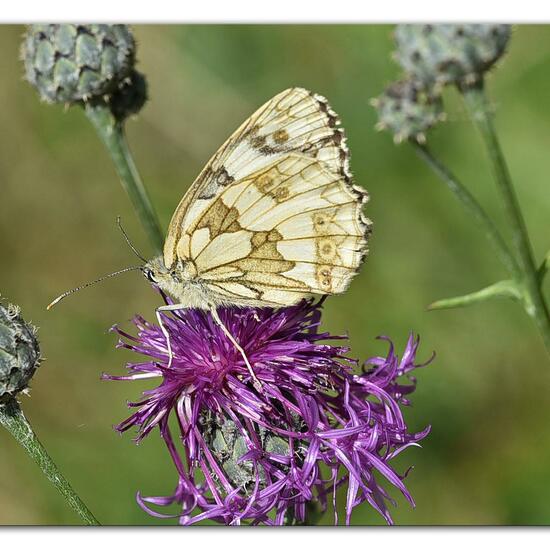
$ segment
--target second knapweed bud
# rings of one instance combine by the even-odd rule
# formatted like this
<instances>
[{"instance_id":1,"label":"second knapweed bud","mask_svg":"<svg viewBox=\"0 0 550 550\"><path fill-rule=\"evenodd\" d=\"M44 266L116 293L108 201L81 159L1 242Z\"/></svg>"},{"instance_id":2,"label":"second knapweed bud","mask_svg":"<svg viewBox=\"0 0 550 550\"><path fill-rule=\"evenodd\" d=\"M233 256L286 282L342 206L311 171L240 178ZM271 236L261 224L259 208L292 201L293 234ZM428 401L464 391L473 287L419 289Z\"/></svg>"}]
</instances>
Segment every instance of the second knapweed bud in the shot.
<instances>
[{"instance_id":1,"label":"second knapweed bud","mask_svg":"<svg viewBox=\"0 0 550 550\"><path fill-rule=\"evenodd\" d=\"M443 86L447 84L456 84L460 87L467 87L482 81L484 73L504 54L511 34L511 25L485 24L439 24L412 25L402 24L396 26L395 39L397 47L395 58L410 77L427 85Z\"/></svg>"},{"instance_id":2,"label":"second knapweed bud","mask_svg":"<svg viewBox=\"0 0 550 550\"><path fill-rule=\"evenodd\" d=\"M60 24L29 25L23 45L22 52L25 65L26 78L38 91L42 99L48 102L75 103L90 101L97 99L107 101L115 94L131 82L135 61L135 42L129 27L125 25L92 24L86 25Z\"/></svg>"},{"instance_id":3,"label":"second knapweed bud","mask_svg":"<svg viewBox=\"0 0 550 550\"><path fill-rule=\"evenodd\" d=\"M419 83L409 80L402 80L393 83L378 97L370 101L378 113L378 122L375 127L379 130L387 130L393 134L396 143L409 140L413 140L421 144L425 142L427 131L439 122L445 119L441 97L430 90L425 88Z\"/></svg>"},{"instance_id":4,"label":"second knapweed bud","mask_svg":"<svg viewBox=\"0 0 550 550\"><path fill-rule=\"evenodd\" d=\"M17 306L0 304L0 404L7 401L28 387L29 382L40 363L40 350L35 327L23 320Z\"/></svg>"}]
</instances>

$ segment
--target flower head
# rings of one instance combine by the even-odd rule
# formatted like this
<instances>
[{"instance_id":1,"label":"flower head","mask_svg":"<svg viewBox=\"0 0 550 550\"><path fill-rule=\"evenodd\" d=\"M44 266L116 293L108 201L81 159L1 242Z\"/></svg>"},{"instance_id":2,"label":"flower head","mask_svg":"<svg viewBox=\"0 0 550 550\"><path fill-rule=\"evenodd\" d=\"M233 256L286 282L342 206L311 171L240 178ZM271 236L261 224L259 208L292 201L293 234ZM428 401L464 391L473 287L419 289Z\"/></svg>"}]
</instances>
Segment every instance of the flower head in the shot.
<instances>
[{"instance_id":1,"label":"flower head","mask_svg":"<svg viewBox=\"0 0 550 550\"><path fill-rule=\"evenodd\" d=\"M505 52L511 33L511 25L493 24L402 24L397 26L395 33L397 49L395 53L396 59L410 77L427 85L435 85L439 87L449 84L457 84L462 87L477 84L483 79L484 73L490 69Z\"/></svg>"},{"instance_id":2,"label":"flower head","mask_svg":"<svg viewBox=\"0 0 550 550\"><path fill-rule=\"evenodd\" d=\"M120 432L136 426L139 440L158 426L177 469L179 480L174 494L168 497L138 497L139 504L152 514L161 515L150 506L177 504L181 524L192 524L208 518L224 523L283 524L291 518L298 522L306 521L306 506L315 501L325 509L329 498L335 499L336 490L347 482L346 522L357 505L366 501L391 522L386 502L393 502L375 475L379 474L400 490L412 505L413 501L399 474L389 465L392 458L427 435L429 428L415 434L408 431L399 406L407 404L406 396L414 390L414 380L404 385L396 380L417 367L414 360L419 341L411 336L400 361L390 342L388 356L366 360L359 375L354 373L357 362L347 357L348 348L325 342L346 339L319 332L320 304L305 300L297 306L278 309L220 309L220 318L244 349L262 387L256 389L241 356L206 311L181 310L162 317L169 335L174 358L169 366L166 340L160 327L136 316L137 337L114 327L121 338L119 345L149 357L146 361L128 364L129 376L104 376L109 379L122 380L160 377L159 386L145 392L142 400L129 406L138 409L117 427ZM169 426L170 415L176 416L180 437L175 439Z\"/></svg>"},{"instance_id":3,"label":"flower head","mask_svg":"<svg viewBox=\"0 0 550 550\"><path fill-rule=\"evenodd\" d=\"M36 88L42 100L51 103L80 104L88 103L109 105L116 120L122 120L141 109L147 98L146 82L144 76L135 69L136 44L130 26L119 24L110 25L106 24L37 24L28 26L22 47L22 55L25 66L25 75L30 84Z\"/></svg>"},{"instance_id":4,"label":"flower head","mask_svg":"<svg viewBox=\"0 0 550 550\"><path fill-rule=\"evenodd\" d=\"M128 25L112 25L36 24L28 27L23 46L23 54L27 79L39 92L43 100L50 102L76 102L112 93L117 87L131 72L135 59L135 42Z\"/></svg>"},{"instance_id":5,"label":"flower head","mask_svg":"<svg viewBox=\"0 0 550 550\"><path fill-rule=\"evenodd\" d=\"M421 144L426 142L426 132L439 122L445 119L441 97L437 94L416 81L406 79L394 82L378 97L373 99L371 103L377 111L379 120L376 126L377 130L388 130L393 134L395 143L401 143L402 141L413 140Z\"/></svg>"},{"instance_id":6,"label":"flower head","mask_svg":"<svg viewBox=\"0 0 550 550\"><path fill-rule=\"evenodd\" d=\"M0 303L0 404L10 400L19 393L25 391L41 361L39 344L36 334L36 328L21 317L19 307L10 304L6 305Z\"/></svg>"}]
</instances>

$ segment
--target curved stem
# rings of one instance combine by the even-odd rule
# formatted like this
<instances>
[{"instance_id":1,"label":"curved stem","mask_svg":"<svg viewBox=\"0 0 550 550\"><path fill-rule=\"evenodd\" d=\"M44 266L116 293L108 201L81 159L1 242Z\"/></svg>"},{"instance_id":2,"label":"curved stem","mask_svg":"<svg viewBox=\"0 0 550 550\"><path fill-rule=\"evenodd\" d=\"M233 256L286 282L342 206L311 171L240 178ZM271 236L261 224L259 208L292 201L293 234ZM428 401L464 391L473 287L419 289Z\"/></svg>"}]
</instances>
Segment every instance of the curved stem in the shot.
<instances>
[{"instance_id":1,"label":"curved stem","mask_svg":"<svg viewBox=\"0 0 550 550\"><path fill-rule=\"evenodd\" d=\"M153 247L155 254L161 254L164 239L158 220L151 202L133 159L126 140L123 124L115 120L107 106L101 104L95 105L87 104L85 108L86 115L93 125L107 149L113 161L124 188L131 200L135 210Z\"/></svg>"},{"instance_id":2,"label":"curved stem","mask_svg":"<svg viewBox=\"0 0 550 550\"><path fill-rule=\"evenodd\" d=\"M527 312L535 321L545 343L548 352L550 355L550 315L539 284L536 267L526 226L502 151L493 124L492 117L483 88L483 83L476 86L462 90L464 99L472 119L480 132L485 144L492 163L495 181L503 202L507 219L512 232L512 242L517 255L522 277L521 281L524 287L524 305Z\"/></svg>"},{"instance_id":3,"label":"curved stem","mask_svg":"<svg viewBox=\"0 0 550 550\"><path fill-rule=\"evenodd\" d=\"M0 405L0 424L5 427L38 465L44 474L54 485L65 498L70 506L87 525L100 525L99 523L62 474L37 437L16 400L13 398L6 403Z\"/></svg>"},{"instance_id":4,"label":"curved stem","mask_svg":"<svg viewBox=\"0 0 550 550\"><path fill-rule=\"evenodd\" d=\"M466 210L472 217L484 233L496 252L500 260L503 264L514 277L518 277L520 273L519 267L515 259L498 230L491 219L483 208L472 194L452 172L434 156L426 146L420 144L415 141L410 141L418 154L443 181L454 194Z\"/></svg>"}]
</instances>

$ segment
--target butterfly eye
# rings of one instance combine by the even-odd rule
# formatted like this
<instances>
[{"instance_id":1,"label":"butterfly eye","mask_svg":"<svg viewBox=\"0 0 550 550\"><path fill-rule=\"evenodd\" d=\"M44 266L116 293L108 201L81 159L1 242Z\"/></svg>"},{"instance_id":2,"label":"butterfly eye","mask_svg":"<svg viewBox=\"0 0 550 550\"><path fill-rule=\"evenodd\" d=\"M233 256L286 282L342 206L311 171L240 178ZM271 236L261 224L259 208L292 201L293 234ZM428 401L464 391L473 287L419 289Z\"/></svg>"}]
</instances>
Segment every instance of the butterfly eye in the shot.
<instances>
[{"instance_id":1,"label":"butterfly eye","mask_svg":"<svg viewBox=\"0 0 550 550\"><path fill-rule=\"evenodd\" d=\"M144 275L150 282L155 283L156 283L156 281L154 277L152 269L146 268L143 271Z\"/></svg>"}]
</instances>

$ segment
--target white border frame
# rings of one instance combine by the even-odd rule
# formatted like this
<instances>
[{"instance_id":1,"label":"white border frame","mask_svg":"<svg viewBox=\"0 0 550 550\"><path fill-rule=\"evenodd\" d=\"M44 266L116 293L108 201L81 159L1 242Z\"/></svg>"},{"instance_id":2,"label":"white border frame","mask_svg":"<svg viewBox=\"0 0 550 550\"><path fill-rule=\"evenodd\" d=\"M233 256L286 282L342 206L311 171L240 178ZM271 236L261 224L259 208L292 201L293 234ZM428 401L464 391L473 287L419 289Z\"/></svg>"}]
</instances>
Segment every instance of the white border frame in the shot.
<instances>
[{"instance_id":1,"label":"white border frame","mask_svg":"<svg viewBox=\"0 0 550 550\"><path fill-rule=\"evenodd\" d=\"M182 0L156 0L152 2L137 2L133 0L95 0L91 2L76 2L72 0L20 0L16 2L3 1L0 16L0 22L18 23L39 22L83 22L170 23L322 23L378 23L452 21L483 22L492 21L516 23L531 23L550 22L550 3L539 0L524 0L520 2L465 0L446 2L439 0L397 0L382 2L371 0L280 0L269 1L223 0L201 0L197 2L186 2Z\"/></svg>"}]
</instances>

